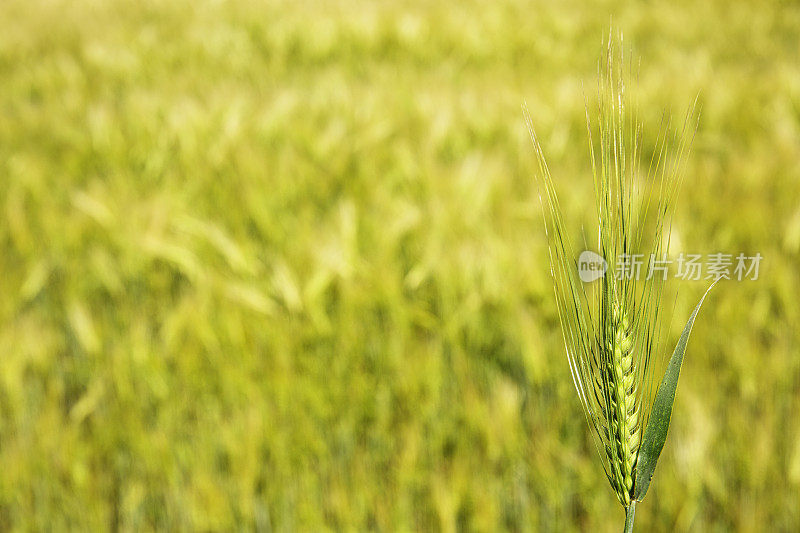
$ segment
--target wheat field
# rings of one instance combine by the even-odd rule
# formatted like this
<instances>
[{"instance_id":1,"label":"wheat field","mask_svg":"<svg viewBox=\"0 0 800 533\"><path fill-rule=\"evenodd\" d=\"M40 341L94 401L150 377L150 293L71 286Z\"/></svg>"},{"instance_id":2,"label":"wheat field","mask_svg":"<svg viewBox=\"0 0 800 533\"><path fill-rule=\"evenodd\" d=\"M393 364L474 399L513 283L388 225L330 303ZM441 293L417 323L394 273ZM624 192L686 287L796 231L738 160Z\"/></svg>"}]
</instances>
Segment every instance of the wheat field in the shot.
<instances>
[{"instance_id":1,"label":"wheat field","mask_svg":"<svg viewBox=\"0 0 800 533\"><path fill-rule=\"evenodd\" d=\"M763 254L759 280L727 281L716 286L695 327L683 367L670 433L636 530L650 531L794 531L800 527L800 303L800 7L790 2L655 2L645 3L455 2L7 1L0 3L0 519L0 530L357 531L616 531L624 516L605 479L570 378L549 271L534 154L519 106L527 101L576 241L594 216L583 99L594 87L603 38L612 20L640 61L637 85L646 146L651 152L663 110L679 115L699 93L700 121L672 226L673 248L691 253ZM669 331L672 346L708 281L681 282Z\"/></svg>"}]
</instances>

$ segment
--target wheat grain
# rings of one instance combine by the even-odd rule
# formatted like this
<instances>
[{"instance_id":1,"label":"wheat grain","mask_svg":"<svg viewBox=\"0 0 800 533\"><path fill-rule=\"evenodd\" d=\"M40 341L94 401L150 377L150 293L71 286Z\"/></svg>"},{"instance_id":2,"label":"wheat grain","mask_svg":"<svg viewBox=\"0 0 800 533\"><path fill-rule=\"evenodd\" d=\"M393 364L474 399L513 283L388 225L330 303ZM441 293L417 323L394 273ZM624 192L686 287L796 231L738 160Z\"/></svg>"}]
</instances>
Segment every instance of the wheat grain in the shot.
<instances>
[{"instance_id":1,"label":"wheat grain","mask_svg":"<svg viewBox=\"0 0 800 533\"><path fill-rule=\"evenodd\" d=\"M688 134L696 124L695 105L689 110L682 129L674 139L669 137L670 120L663 121L647 171L641 171L642 129L634 110L629 113L625 82L622 36L616 40L610 37L600 65L596 122L591 121L588 103L586 115L598 221L598 252L606 262L608 269L600 284L589 286L581 282L574 267L574 252L564 224L553 181L526 107L524 112L537 157L542 185L542 200L556 301L572 377L606 475L632 526L635 498L636 469L643 435L653 403L652 354L658 351L661 322L660 305L664 281L659 275L640 279L614 275L634 253L659 258L669 245L669 228L682 165L691 139ZM675 152L669 158L668 149L675 146Z\"/></svg>"}]
</instances>

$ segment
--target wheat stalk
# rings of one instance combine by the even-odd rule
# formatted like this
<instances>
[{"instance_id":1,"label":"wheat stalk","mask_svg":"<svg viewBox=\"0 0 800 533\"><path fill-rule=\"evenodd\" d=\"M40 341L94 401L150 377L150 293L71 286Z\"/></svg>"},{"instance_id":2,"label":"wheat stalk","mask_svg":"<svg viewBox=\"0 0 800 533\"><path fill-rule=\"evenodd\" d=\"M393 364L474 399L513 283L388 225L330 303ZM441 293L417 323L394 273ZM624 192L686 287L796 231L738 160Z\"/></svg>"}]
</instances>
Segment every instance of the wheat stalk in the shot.
<instances>
[{"instance_id":1,"label":"wheat stalk","mask_svg":"<svg viewBox=\"0 0 800 533\"><path fill-rule=\"evenodd\" d=\"M652 356L660 350L661 306L664 279L657 275L640 279L634 275L617 278L615 274L636 254L659 259L669 246L669 229L683 166L697 125L696 101L690 108L677 137L670 137L670 119L663 119L653 155L645 172L641 167L642 129L634 107L631 113L625 86L626 75L621 34L616 40L610 37L599 66L597 120L593 125L587 102L586 117L598 220L598 252L609 268L599 284L588 286L579 279L573 249L565 227L552 178L526 106L523 111L537 157L542 188L542 200L556 301L571 374L606 475L626 514L626 531L632 530L636 502L643 499L666 436L678 374L668 372L676 360L678 373L691 327L700 305L696 308L673 355L665 380L654 392Z\"/></svg>"}]
</instances>

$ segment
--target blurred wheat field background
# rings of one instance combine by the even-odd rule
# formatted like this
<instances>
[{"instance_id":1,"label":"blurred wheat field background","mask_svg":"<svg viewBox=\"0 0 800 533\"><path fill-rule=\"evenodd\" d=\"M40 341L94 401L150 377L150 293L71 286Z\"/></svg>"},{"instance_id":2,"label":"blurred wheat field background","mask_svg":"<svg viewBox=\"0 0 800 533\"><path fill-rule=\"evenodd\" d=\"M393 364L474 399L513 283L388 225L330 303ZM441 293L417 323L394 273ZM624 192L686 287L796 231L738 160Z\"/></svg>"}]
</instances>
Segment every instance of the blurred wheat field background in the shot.
<instances>
[{"instance_id":1,"label":"blurred wheat field background","mask_svg":"<svg viewBox=\"0 0 800 533\"><path fill-rule=\"evenodd\" d=\"M636 527L646 531L788 531L800 528L800 334L800 6L786 2L686 2L616 3L472 2L27 2L12 0L0 4L0 523L2 530L326 530L613 531L621 524L622 511L609 490L573 389L555 309L534 171L535 159L519 108L527 100L575 235L592 220L593 201L584 117L584 92L591 93L610 16L641 63L638 85L646 145L652 148L663 108L679 118L700 90L702 113L672 232L684 251L763 254L759 280L720 283L701 313L687 351L669 439ZM707 282L681 284L668 352Z\"/></svg>"}]
</instances>

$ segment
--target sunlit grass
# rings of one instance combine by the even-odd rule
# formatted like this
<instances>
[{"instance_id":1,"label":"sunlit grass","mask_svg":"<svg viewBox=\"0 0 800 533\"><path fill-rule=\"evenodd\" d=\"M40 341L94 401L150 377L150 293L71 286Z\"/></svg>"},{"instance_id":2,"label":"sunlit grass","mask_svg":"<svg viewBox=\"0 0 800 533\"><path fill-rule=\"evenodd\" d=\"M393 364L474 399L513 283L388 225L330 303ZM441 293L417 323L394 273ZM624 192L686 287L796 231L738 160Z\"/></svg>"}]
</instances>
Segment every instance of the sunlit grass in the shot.
<instances>
[{"instance_id":1,"label":"sunlit grass","mask_svg":"<svg viewBox=\"0 0 800 533\"><path fill-rule=\"evenodd\" d=\"M617 526L620 510L608 497L569 379L551 289L534 177L535 160L518 107L526 99L551 165L567 183L585 184L588 176L581 83L591 82L609 12L508 1L487 5L273 3L257 8L246 2L195 4L57 2L39 6L13 0L0 4L0 294L0 528L228 530L238 525L285 530L351 529L602 530ZM645 530L794 528L800 519L793 497L800 483L797 325L800 101L796 46L797 10L720 3L638 6L613 17L649 68L640 81L643 121L656 123L664 103L681 111L702 87L703 116L685 177L693 193L676 211L673 233L688 252L761 252L766 259L760 281L728 284L695 330L681 385L671 439L638 526ZM592 187L578 187L562 204L570 220L591 220ZM704 286L697 283L675 301L675 316L687 316Z\"/></svg>"}]
</instances>

